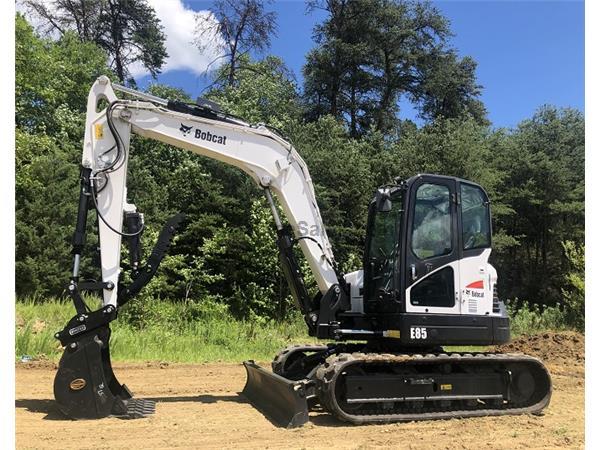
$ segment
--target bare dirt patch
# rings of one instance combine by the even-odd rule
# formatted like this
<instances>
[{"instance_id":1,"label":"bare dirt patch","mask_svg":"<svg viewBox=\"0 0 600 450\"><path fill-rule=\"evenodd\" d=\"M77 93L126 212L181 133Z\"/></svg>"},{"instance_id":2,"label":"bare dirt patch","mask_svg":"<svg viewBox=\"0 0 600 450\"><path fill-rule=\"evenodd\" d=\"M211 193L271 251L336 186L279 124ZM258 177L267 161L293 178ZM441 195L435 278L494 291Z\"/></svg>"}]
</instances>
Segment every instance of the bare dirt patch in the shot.
<instances>
[{"instance_id":1,"label":"bare dirt patch","mask_svg":"<svg viewBox=\"0 0 600 450\"><path fill-rule=\"evenodd\" d=\"M508 344L497 347L497 351L508 353L513 352L522 353L537 357L546 362L554 364L571 364L574 362L584 364L585 360L584 335L574 332L548 332L542 334L521 337Z\"/></svg>"},{"instance_id":2,"label":"bare dirt patch","mask_svg":"<svg viewBox=\"0 0 600 450\"><path fill-rule=\"evenodd\" d=\"M541 358L549 367L553 381L553 398L543 417L530 415L430 421L364 426L353 426L338 421L323 413L312 412L309 423L300 429L287 430L276 427L239 395L245 381L245 372L241 364L208 364L190 365L159 363L115 364L115 374L140 398L151 398L157 401L156 414L146 419L126 420L111 418L94 421L66 421L55 408L52 391L55 368L46 362L18 363L16 370L16 435L18 448L106 449L155 448L337 448L351 449L384 448L444 449L471 448L584 448L584 336L574 333L553 333L523 339L503 347L502 351L519 352L527 347L528 353Z\"/></svg>"}]
</instances>

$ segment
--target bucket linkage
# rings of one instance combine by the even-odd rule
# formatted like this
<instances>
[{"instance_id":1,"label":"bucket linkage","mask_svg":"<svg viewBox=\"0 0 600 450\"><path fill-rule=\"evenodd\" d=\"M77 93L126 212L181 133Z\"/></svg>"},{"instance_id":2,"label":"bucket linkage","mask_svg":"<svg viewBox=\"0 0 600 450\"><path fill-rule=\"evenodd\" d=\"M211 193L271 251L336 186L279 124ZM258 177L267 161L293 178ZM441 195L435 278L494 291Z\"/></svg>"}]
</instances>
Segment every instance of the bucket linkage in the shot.
<instances>
[{"instance_id":1,"label":"bucket linkage","mask_svg":"<svg viewBox=\"0 0 600 450\"><path fill-rule=\"evenodd\" d=\"M117 318L117 310L137 294L154 276L171 243L175 233L185 219L184 214L177 214L169 219L163 228L152 252L145 264L141 265L141 233L143 229L143 214L129 211L125 216L132 272L132 282L124 286L120 281L117 286L112 282L79 281L79 266L85 242L87 215L92 203L91 196L95 194L91 186L91 169L82 167L80 197L77 221L73 241L73 252L74 258L73 273L67 291L73 302L76 312L65 327L54 335L64 347L54 382L54 393L58 409L70 419L96 419L112 416L127 418L141 418L155 412L155 401L132 398L131 391L117 380L112 368L109 347L111 331L109 323ZM80 294L84 291L109 292L117 289L117 304L107 302L98 310L92 312Z\"/></svg>"}]
</instances>

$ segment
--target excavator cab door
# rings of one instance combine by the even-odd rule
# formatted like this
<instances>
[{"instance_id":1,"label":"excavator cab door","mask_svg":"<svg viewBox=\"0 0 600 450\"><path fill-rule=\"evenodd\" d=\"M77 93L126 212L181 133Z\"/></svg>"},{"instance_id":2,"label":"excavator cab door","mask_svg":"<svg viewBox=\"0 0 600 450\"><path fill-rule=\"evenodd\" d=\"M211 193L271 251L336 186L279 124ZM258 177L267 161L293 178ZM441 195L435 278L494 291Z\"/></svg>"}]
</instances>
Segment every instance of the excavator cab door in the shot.
<instances>
[{"instance_id":1,"label":"excavator cab door","mask_svg":"<svg viewBox=\"0 0 600 450\"><path fill-rule=\"evenodd\" d=\"M460 277L460 255L458 233L459 228L458 220L456 180L452 178L427 175L418 178L410 185L408 210L404 275L406 290L406 311L417 313L459 314L461 306L459 295Z\"/></svg>"},{"instance_id":2,"label":"excavator cab door","mask_svg":"<svg viewBox=\"0 0 600 450\"><path fill-rule=\"evenodd\" d=\"M366 312L394 312L399 309L400 304L396 300L396 293L398 289L397 268L401 253L402 232L404 219L404 205L405 189L400 187L380 189L370 206L365 247L364 264L364 290L363 295Z\"/></svg>"}]
</instances>

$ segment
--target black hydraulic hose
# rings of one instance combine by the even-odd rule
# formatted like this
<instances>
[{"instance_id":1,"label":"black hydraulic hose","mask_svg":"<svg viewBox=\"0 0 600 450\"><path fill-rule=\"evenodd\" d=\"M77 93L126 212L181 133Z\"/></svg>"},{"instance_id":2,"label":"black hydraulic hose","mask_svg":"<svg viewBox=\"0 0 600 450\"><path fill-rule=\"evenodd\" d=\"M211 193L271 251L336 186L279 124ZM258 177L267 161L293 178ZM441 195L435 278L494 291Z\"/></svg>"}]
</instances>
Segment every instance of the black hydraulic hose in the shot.
<instances>
[{"instance_id":1,"label":"black hydraulic hose","mask_svg":"<svg viewBox=\"0 0 600 450\"><path fill-rule=\"evenodd\" d=\"M127 158L125 147L124 143L113 122L112 113L116 105L123 103L121 100L116 100L108 105L106 112L107 123L110 131L115 141L115 145L106 151L101 156L111 151L115 148L117 149L117 155L110 165L98 171L98 173L102 173L107 174L116 171L122 167ZM117 163L119 163L117 167Z\"/></svg>"},{"instance_id":2,"label":"black hydraulic hose","mask_svg":"<svg viewBox=\"0 0 600 450\"><path fill-rule=\"evenodd\" d=\"M110 225L101 213L98 207L96 196L96 192L92 181L90 184L93 202L97 212L98 217L99 217L110 230L119 235L125 237L132 237L140 235L145 228L145 224L143 222L139 230L134 233L124 233L117 230Z\"/></svg>"},{"instance_id":3,"label":"black hydraulic hose","mask_svg":"<svg viewBox=\"0 0 600 450\"><path fill-rule=\"evenodd\" d=\"M294 242L297 242L303 239L306 239L315 242L322 253L324 258L335 272L337 273L338 267L337 269L337 264L333 261L332 261L327 257L325 252L321 244L315 238L308 236L302 236L297 238L293 239Z\"/></svg>"},{"instance_id":4,"label":"black hydraulic hose","mask_svg":"<svg viewBox=\"0 0 600 450\"><path fill-rule=\"evenodd\" d=\"M117 155L111 164L107 167L97 172L97 174L104 174L106 178L105 187L108 182L109 173L119 170L125 162L127 158L125 146L120 135L116 129L112 117L112 111L117 104L122 103L122 101L118 100L109 104L106 111L107 124L113 136L117 150ZM101 213L98 207L97 199L97 195L100 191L95 190L94 181L90 179L89 182L90 190L92 199L97 212L98 216L111 231L123 237L134 237L141 234L145 227L143 222L140 229L133 233L127 233L121 232L112 227ZM119 166L115 167L118 162ZM103 186L100 190L104 188Z\"/></svg>"}]
</instances>

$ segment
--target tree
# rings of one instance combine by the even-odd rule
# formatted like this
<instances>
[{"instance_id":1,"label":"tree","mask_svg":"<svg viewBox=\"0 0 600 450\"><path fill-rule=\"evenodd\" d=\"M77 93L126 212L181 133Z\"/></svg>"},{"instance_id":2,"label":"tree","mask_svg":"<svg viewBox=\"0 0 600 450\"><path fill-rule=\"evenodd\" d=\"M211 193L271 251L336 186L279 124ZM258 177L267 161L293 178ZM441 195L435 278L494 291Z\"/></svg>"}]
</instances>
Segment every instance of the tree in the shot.
<instances>
[{"instance_id":1,"label":"tree","mask_svg":"<svg viewBox=\"0 0 600 450\"><path fill-rule=\"evenodd\" d=\"M343 265L354 254L361 254L365 234L368 204L377 185L375 180L377 173L371 170L372 159L380 157L372 148L370 142L352 139L347 135L342 124L331 116L325 116L312 123L297 123L290 133L291 140L309 168L315 187L316 197L328 235L331 241L338 264Z\"/></svg>"},{"instance_id":2,"label":"tree","mask_svg":"<svg viewBox=\"0 0 600 450\"><path fill-rule=\"evenodd\" d=\"M270 56L258 61L253 61L246 55L240 58L241 67L237 70L235 86L225 86L208 92L207 97L216 102L227 112L239 116L252 123L262 122L277 128L287 129L289 125L298 121L301 117L300 99L292 73L278 57ZM217 75L217 79L229 71L229 66L223 66Z\"/></svg>"},{"instance_id":3,"label":"tree","mask_svg":"<svg viewBox=\"0 0 600 450\"><path fill-rule=\"evenodd\" d=\"M581 112L571 109L559 109L545 105L537 111L532 118L522 121L518 126L493 153L491 162L503 176L503 181L496 190L499 200L511 207L495 224L515 240L516 244L496 256L498 270L502 275L498 289L510 298L518 297L542 304L555 304L561 301L561 287L565 284L564 275L568 269L569 263L562 248L561 242L573 241L576 246L584 241L584 118Z\"/></svg>"},{"instance_id":4,"label":"tree","mask_svg":"<svg viewBox=\"0 0 600 450\"><path fill-rule=\"evenodd\" d=\"M136 62L140 62L150 73L155 78L160 71L168 55L165 46L165 39L160 20L146 0L56 0L49 2L42 0L25 0L26 4L46 23L46 30L57 31L61 36L73 29L82 41L94 43L107 52L111 59L110 64L120 81L134 83L130 75L129 67Z\"/></svg>"},{"instance_id":5,"label":"tree","mask_svg":"<svg viewBox=\"0 0 600 450\"><path fill-rule=\"evenodd\" d=\"M428 63L422 65L422 82L413 94L413 99L421 105L421 117L430 121L436 118L455 118L467 115L473 117L479 124L490 125L486 117L487 112L482 102L477 98L481 92L481 86L476 83L476 72L477 63L470 57L459 58L453 50L432 55L428 58Z\"/></svg>"},{"instance_id":6,"label":"tree","mask_svg":"<svg viewBox=\"0 0 600 450\"><path fill-rule=\"evenodd\" d=\"M305 78L305 94L308 110L308 117L312 119L328 113L345 120L353 137L362 135L371 127L388 134L398 125L399 100L404 94L417 103L424 117L431 118L439 116L448 118L459 117L467 110L477 114L478 119L485 113L480 104L474 103L481 89L475 82L475 62L469 58L458 60L454 51L448 47L448 39L451 34L448 21L432 4L400 0L313 0L309 2L309 9L321 8L328 13L328 18L314 29L318 46L309 53L303 70ZM454 77L453 83L442 83L448 75Z\"/></svg>"},{"instance_id":7,"label":"tree","mask_svg":"<svg viewBox=\"0 0 600 450\"><path fill-rule=\"evenodd\" d=\"M94 44L80 42L73 32L66 32L59 40L40 39L22 15L18 14L15 19L15 108L17 126L32 132L44 131L50 135L56 134L59 130L72 131L72 127L65 128L64 115L75 115L85 112L87 95L89 88L98 75L111 73L106 67L106 54Z\"/></svg>"},{"instance_id":8,"label":"tree","mask_svg":"<svg viewBox=\"0 0 600 450\"><path fill-rule=\"evenodd\" d=\"M15 183L16 290L18 295L60 295L69 276L70 244L76 214L78 191L78 166L80 159L83 120L88 88L99 74L108 73L105 53L94 44L79 41L73 32L67 32L57 40L40 39L22 16L18 13L15 19L15 102L16 106ZM86 256L83 264L89 265L90 259ZM90 230L94 224L90 221ZM85 254L93 254L93 250Z\"/></svg>"},{"instance_id":9,"label":"tree","mask_svg":"<svg viewBox=\"0 0 600 450\"><path fill-rule=\"evenodd\" d=\"M226 86L233 87L236 81L236 73L241 65L243 57L252 51L261 52L269 47L271 37L276 31L276 12L266 12L264 6L271 2L260 0L216 0L212 11L214 16L196 15L196 34L195 43L201 51L205 51L207 47L216 44L221 47L227 62L228 70L226 76L220 80L226 80Z\"/></svg>"}]
</instances>

